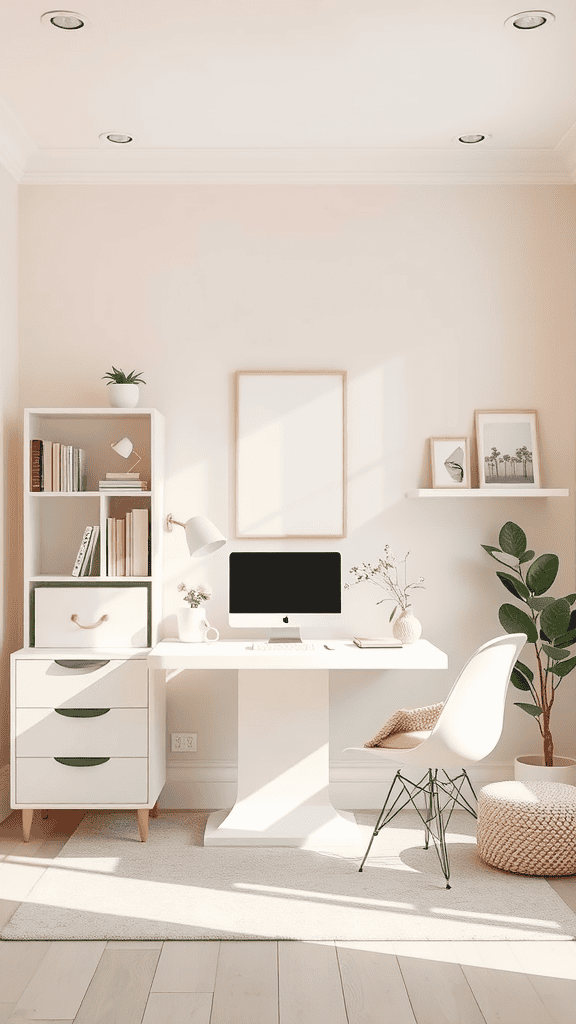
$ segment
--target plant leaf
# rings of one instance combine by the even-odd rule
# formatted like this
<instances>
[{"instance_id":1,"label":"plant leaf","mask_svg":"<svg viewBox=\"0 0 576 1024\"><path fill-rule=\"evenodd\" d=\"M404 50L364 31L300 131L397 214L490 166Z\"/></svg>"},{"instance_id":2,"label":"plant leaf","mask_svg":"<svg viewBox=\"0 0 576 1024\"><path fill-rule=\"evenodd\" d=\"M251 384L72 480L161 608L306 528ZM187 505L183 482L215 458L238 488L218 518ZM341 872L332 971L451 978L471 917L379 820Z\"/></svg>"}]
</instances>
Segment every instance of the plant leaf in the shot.
<instances>
[{"instance_id":1,"label":"plant leaf","mask_svg":"<svg viewBox=\"0 0 576 1024\"><path fill-rule=\"evenodd\" d=\"M569 630L567 633L559 637L555 638L555 646L562 647L560 648L569 646L576 641L576 630Z\"/></svg>"},{"instance_id":2,"label":"plant leaf","mask_svg":"<svg viewBox=\"0 0 576 1024\"><path fill-rule=\"evenodd\" d=\"M541 597L533 597L529 598L527 602L530 608L538 612L542 611L546 607L554 602L554 598L550 596L543 596Z\"/></svg>"},{"instance_id":3,"label":"plant leaf","mask_svg":"<svg viewBox=\"0 0 576 1024\"><path fill-rule=\"evenodd\" d=\"M527 546L527 540L524 531L514 523L509 521L502 528L499 535L499 543L502 551L519 559L525 553Z\"/></svg>"},{"instance_id":4,"label":"plant leaf","mask_svg":"<svg viewBox=\"0 0 576 1024\"><path fill-rule=\"evenodd\" d=\"M572 605L576 602L576 594L569 594L571 595L567 595L565 599Z\"/></svg>"},{"instance_id":5,"label":"plant leaf","mask_svg":"<svg viewBox=\"0 0 576 1024\"><path fill-rule=\"evenodd\" d=\"M550 672L560 677L563 677L569 674L576 666L576 657L573 657L568 660L562 661L555 665L550 667Z\"/></svg>"},{"instance_id":6,"label":"plant leaf","mask_svg":"<svg viewBox=\"0 0 576 1024\"><path fill-rule=\"evenodd\" d=\"M534 717L538 717L542 714L542 710L539 706L535 705L528 704L522 703L515 703L515 705Z\"/></svg>"},{"instance_id":7,"label":"plant leaf","mask_svg":"<svg viewBox=\"0 0 576 1024\"><path fill-rule=\"evenodd\" d=\"M525 633L529 643L536 643L538 638L538 632L533 622L529 617L527 613L513 605L505 604L500 607L498 615L500 623L507 633Z\"/></svg>"},{"instance_id":8,"label":"plant leaf","mask_svg":"<svg viewBox=\"0 0 576 1024\"><path fill-rule=\"evenodd\" d=\"M519 660L517 660L515 666L528 680L532 682L534 678L534 674L531 669Z\"/></svg>"},{"instance_id":9,"label":"plant leaf","mask_svg":"<svg viewBox=\"0 0 576 1024\"><path fill-rule=\"evenodd\" d=\"M482 544L481 547L488 553L492 555L492 553L496 551L500 552L500 548L490 545L486 545Z\"/></svg>"},{"instance_id":10,"label":"plant leaf","mask_svg":"<svg viewBox=\"0 0 576 1024\"><path fill-rule=\"evenodd\" d=\"M528 601L530 594L523 581L503 572L499 571L496 574L507 590L519 599L524 601Z\"/></svg>"},{"instance_id":11,"label":"plant leaf","mask_svg":"<svg viewBox=\"0 0 576 1024\"><path fill-rule=\"evenodd\" d=\"M561 661L570 656L570 650L548 645L544 643L542 645L542 649L553 661Z\"/></svg>"},{"instance_id":12,"label":"plant leaf","mask_svg":"<svg viewBox=\"0 0 576 1024\"><path fill-rule=\"evenodd\" d=\"M513 668L511 676L511 682L517 689L525 691L529 691L530 689L529 683L527 681L516 668Z\"/></svg>"},{"instance_id":13,"label":"plant leaf","mask_svg":"<svg viewBox=\"0 0 576 1024\"><path fill-rule=\"evenodd\" d=\"M559 562L558 556L553 554L543 554L532 563L527 572L526 579L526 583L530 591L535 595L543 595L553 584L558 572Z\"/></svg>"},{"instance_id":14,"label":"plant leaf","mask_svg":"<svg viewBox=\"0 0 576 1024\"><path fill-rule=\"evenodd\" d=\"M541 626L548 637L556 638L563 635L568 631L570 620L570 606L566 599L562 598L550 604L542 610L540 620Z\"/></svg>"},{"instance_id":15,"label":"plant leaf","mask_svg":"<svg viewBox=\"0 0 576 1024\"><path fill-rule=\"evenodd\" d=\"M526 550L519 560L519 563L522 564L532 560L535 556L535 552L532 550Z\"/></svg>"}]
</instances>

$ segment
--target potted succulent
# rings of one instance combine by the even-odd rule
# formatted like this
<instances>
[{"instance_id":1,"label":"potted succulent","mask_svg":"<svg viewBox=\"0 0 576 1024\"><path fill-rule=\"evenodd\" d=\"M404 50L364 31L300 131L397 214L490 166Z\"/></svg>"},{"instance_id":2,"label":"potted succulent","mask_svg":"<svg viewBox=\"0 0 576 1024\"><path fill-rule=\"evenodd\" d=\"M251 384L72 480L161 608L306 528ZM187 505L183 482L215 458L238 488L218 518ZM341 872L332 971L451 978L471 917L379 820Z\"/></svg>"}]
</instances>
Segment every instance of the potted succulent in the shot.
<instances>
[{"instance_id":1,"label":"potted succulent","mask_svg":"<svg viewBox=\"0 0 576 1024\"><path fill-rule=\"evenodd\" d=\"M112 370L103 375L102 379L108 378L107 385L111 389L109 393L110 403L112 407L121 408L132 408L137 406L139 399L139 389L138 385L146 383L141 376L141 371L132 370L128 375L123 371L112 366Z\"/></svg>"},{"instance_id":2,"label":"potted succulent","mask_svg":"<svg viewBox=\"0 0 576 1024\"><path fill-rule=\"evenodd\" d=\"M211 589L203 584L198 584L194 587L189 587L184 583L180 583L177 588L179 592L183 592L183 597L186 607L178 609L178 637L183 642L214 642L219 639L219 631L208 623L202 605L206 601L213 595ZM210 629L217 635L209 638L207 634Z\"/></svg>"},{"instance_id":3,"label":"potted succulent","mask_svg":"<svg viewBox=\"0 0 576 1024\"><path fill-rule=\"evenodd\" d=\"M511 675L512 686L526 693L529 702L517 702L516 706L535 719L542 741L542 755L516 757L514 777L524 779L539 777L562 782L576 782L576 759L555 755L550 722L557 691L562 681L576 666L576 657L570 649L576 642L576 611L571 610L576 601L576 593L556 599L548 593L556 578L559 567L558 555L546 553L535 558L535 552L528 548L525 532L516 523L506 522L499 533L499 546L481 545L490 556L507 569L496 573L503 585L521 605L502 603L498 614L501 625L507 633L524 632L532 648L535 671L518 659Z\"/></svg>"},{"instance_id":4,"label":"potted succulent","mask_svg":"<svg viewBox=\"0 0 576 1024\"><path fill-rule=\"evenodd\" d=\"M420 638L422 630L421 623L412 613L411 602L411 589L423 589L424 577L420 577L414 583L407 583L406 565L409 551L399 563L388 545L384 545L384 554L375 565L364 563L349 570L355 577L352 583L345 583L345 589L362 582L369 582L387 591L389 596L381 599L377 604L387 601L394 601L394 607L389 617L389 622L393 622L393 635L404 644L415 643ZM396 617L399 609L401 613Z\"/></svg>"}]
</instances>

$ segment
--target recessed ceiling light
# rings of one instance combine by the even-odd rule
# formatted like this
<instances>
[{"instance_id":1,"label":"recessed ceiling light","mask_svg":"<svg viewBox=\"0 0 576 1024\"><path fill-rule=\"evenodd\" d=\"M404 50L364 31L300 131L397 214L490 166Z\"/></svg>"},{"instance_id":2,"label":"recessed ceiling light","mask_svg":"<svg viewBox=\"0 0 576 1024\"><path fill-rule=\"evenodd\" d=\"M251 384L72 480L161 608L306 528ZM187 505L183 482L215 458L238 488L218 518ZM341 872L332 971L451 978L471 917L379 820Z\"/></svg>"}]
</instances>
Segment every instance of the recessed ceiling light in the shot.
<instances>
[{"instance_id":1,"label":"recessed ceiling light","mask_svg":"<svg viewBox=\"0 0 576 1024\"><path fill-rule=\"evenodd\" d=\"M126 144L134 141L134 137L130 135L122 133L113 132L111 133L101 133L99 138L116 144Z\"/></svg>"},{"instance_id":2,"label":"recessed ceiling light","mask_svg":"<svg viewBox=\"0 0 576 1024\"><path fill-rule=\"evenodd\" d=\"M486 136L482 134L466 134L458 137L458 141L465 144L473 144L478 143L485 140Z\"/></svg>"},{"instance_id":3,"label":"recessed ceiling light","mask_svg":"<svg viewBox=\"0 0 576 1024\"><path fill-rule=\"evenodd\" d=\"M542 27L546 24L555 21L555 16L550 12L537 10L521 12L505 20L505 26L511 27L520 30L529 30Z\"/></svg>"},{"instance_id":4,"label":"recessed ceiling light","mask_svg":"<svg viewBox=\"0 0 576 1024\"><path fill-rule=\"evenodd\" d=\"M42 21L62 30L73 31L85 27L86 23L86 19L75 12L58 10L59 11L49 11L43 14L41 18Z\"/></svg>"}]
</instances>

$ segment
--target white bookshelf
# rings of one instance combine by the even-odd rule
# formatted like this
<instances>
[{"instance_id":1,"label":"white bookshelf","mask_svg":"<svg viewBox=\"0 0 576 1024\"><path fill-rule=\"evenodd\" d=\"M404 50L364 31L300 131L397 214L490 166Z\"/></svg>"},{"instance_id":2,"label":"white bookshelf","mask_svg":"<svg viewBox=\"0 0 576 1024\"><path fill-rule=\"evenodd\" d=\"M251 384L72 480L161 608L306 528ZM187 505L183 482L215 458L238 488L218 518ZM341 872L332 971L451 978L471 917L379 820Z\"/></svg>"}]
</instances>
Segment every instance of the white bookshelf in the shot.
<instances>
[{"instance_id":1,"label":"white bookshelf","mask_svg":"<svg viewBox=\"0 0 576 1024\"><path fill-rule=\"evenodd\" d=\"M406 493L408 498L442 498L446 497L455 498L529 498L569 497L569 489L551 488L503 487L496 488L428 488L412 490Z\"/></svg>"},{"instance_id":2,"label":"white bookshelf","mask_svg":"<svg viewBox=\"0 0 576 1024\"><path fill-rule=\"evenodd\" d=\"M155 408L122 409L114 408L31 408L24 411L24 500L23 505L24 643L31 645L31 591L40 584L72 583L79 588L114 581L122 586L148 584L150 592L150 641L153 646L157 642L161 608L164 418ZM134 508L148 508L150 515L150 576L107 576L106 571L106 522L109 517L122 518ZM30 441L35 438L71 445L84 449L87 490L64 492L30 491ZM122 489L110 493L98 491L98 482L110 471L125 472L131 460L123 460L110 446L126 435L141 458L135 469L148 484L149 490L137 492ZM73 577L72 569L84 530L87 525L100 525L99 559L91 576Z\"/></svg>"}]
</instances>

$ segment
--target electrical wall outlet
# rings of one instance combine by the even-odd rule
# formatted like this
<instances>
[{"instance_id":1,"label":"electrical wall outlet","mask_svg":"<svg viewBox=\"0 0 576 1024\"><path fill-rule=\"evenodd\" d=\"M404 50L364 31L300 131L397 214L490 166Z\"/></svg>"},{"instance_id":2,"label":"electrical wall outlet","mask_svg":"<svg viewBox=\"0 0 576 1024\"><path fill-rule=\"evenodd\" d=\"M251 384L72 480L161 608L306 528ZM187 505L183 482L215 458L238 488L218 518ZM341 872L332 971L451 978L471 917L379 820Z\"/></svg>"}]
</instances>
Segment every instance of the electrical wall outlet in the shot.
<instances>
[{"instance_id":1,"label":"electrical wall outlet","mask_svg":"<svg viewBox=\"0 0 576 1024\"><path fill-rule=\"evenodd\" d=\"M197 750L197 734L171 733L171 752L178 752L185 751L189 752Z\"/></svg>"}]
</instances>

